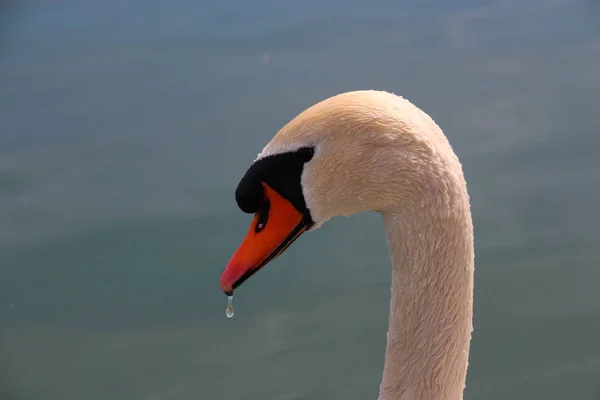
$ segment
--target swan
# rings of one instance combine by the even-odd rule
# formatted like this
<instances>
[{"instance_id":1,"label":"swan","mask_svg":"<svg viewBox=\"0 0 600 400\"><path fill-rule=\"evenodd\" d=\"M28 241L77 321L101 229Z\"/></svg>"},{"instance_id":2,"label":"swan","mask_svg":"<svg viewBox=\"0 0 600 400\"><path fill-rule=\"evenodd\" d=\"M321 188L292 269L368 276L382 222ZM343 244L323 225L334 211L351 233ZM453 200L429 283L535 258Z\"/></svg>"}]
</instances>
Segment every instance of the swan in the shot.
<instances>
[{"instance_id":1,"label":"swan","mask_svg":"<svg viewBox=\"0 0 600 400\"><path fill-rule=\"evenodd\" d=\"M379 212L383 219L392 268L388 329L382 380L378 400L461 400L465 386L472 327L474 270L473 226L466 183L460 162L443 132L430 116L401 96L383 91L361 90L337 94L308 108L282 127L253 162L237 186L235 196L238 207L245 213L254 214L249 230L220 276L220 290L229 295L251 276L286 250L290 244L306 231L313 231L331 218L371 211Z\"/></svg>"}]
</instances>

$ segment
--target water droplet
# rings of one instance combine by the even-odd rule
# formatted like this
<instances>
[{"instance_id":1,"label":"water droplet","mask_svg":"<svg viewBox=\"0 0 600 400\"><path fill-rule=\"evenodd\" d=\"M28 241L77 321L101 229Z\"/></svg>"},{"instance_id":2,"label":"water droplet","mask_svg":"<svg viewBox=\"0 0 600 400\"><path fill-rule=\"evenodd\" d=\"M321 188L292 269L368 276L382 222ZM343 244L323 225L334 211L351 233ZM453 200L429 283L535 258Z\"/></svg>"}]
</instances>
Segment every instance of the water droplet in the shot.
<instances>
[{"instance_id":1,"label":"water droplet","mask_svg":"<svg viewBox=\"0 0 600 400\"><path fill-rule=\"evenodd\" d=\"M232 318L234 315L234 311L232 303L233 299L233 296L228 296L228 305L226 309L226 315L228 318Z\"/></svg>"}]
</instances>

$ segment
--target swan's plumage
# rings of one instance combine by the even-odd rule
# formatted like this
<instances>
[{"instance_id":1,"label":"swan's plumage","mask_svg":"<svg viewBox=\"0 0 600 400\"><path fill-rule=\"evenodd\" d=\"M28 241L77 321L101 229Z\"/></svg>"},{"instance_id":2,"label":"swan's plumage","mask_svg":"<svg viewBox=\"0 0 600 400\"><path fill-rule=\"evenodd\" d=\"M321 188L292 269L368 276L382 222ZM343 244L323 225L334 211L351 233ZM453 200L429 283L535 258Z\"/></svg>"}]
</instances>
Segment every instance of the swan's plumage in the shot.
<instances>
[{"instance_id":1,"label":"swan's plumage","mask_svg":"<svg viewBox=\"0 0 600 400\"><path fill-rule=\"evenodd\" d=\"M472 326L473 272L474 267L473 230L467 190L460 162L438 125L425 113L405 99L390 93L375 91L355 91L331 97L305 110L281 129L259 154L257 160L293 152L301 148L314 148L314 156L305 164L300 178L303 195L315 229L333 217L369 211L379 212L383 216L393 269L388 339L380 396L380 400L460 400L464 388Z\"/></svg>"}]
</instances>

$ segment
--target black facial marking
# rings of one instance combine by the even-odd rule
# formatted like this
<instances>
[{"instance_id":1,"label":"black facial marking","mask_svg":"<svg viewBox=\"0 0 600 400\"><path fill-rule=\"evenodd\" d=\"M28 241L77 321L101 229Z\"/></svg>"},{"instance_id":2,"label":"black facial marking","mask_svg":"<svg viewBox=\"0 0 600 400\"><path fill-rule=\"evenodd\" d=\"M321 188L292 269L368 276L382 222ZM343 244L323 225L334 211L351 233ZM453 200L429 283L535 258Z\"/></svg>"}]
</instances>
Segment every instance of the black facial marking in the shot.
<instances>
[{"instance_id":1,"label":"black facial marking","mask_svg":"<svg viewBox=\"0 0 600 400\"><path fill-rule=\"evenodd\" d=\"M305 163L311 160L314 154L314 147L304 147L295 151L269 156L255 162L248 170L238 185L235 195L237 204L241 210L247 213L257 213L262 206L264 198L264 191L261 182L265 183L285 198L312 223L302 191L301 182L301 175Z\"/></svg>"}]
</instances>

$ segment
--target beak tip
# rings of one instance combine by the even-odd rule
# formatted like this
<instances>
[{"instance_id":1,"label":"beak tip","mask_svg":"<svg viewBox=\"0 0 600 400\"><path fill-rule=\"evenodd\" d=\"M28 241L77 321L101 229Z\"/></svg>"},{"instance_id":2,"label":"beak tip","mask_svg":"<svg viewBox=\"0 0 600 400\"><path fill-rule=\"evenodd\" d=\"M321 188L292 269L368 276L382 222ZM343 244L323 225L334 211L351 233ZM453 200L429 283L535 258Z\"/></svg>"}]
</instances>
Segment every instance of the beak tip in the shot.
<instances>
[{"instance_id":1,"label":"beak tip","mask_svg":"<svg viewBox=\"0 0 600 400\"><path fill-rule=\"evenodd\" d=\"M221 287L222 292L229 296L233 295L233 290L232 285L228 285L228 284L221 283L220 287Z\"/></svg>"},{"instance_id":2,"label":"beak tip","mask_svg":"<svg viewBox=\"0 0 600 400\"><path fill-rule=\"evenodd\" d=\"M233 294L233 283L234 281L228 272L228 269L226 269L221 276L220 281L220 287L223 292L228 296L232 296Z\"/></svg>"}]
</instances>

